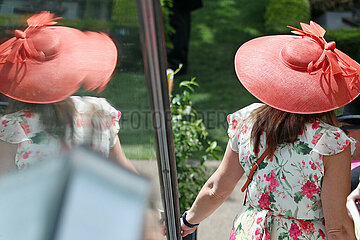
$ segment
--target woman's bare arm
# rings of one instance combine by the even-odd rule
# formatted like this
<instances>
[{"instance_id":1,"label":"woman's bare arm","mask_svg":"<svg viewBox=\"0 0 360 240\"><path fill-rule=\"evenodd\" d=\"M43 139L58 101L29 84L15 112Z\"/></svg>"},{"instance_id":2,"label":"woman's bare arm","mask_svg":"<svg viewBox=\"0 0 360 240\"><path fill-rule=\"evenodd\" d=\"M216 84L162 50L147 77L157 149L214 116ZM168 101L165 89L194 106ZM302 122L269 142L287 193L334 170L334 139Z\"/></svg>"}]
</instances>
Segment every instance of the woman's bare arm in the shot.
<instances>
[{"instance_id":1,"label":"woman's bare arm","mask_svg":"<svg viewBox=\"0 0 360 240\"><path fill-rule=\"evenodd\" d=\"M133 165L126 157L122 149L118 135L116 138L116 143L110 150L109 157L115 160L121 165L132 171L136 173L138 173L136 169Z\"/></svg>"},{"instance_id":2,"label":"woman's bare arm","mask_svg":"<svg viewBox=\"0 0 360 240\"><path fill-rule=\"evenodd\" d=\"M347 213L346 204L346 199L350 192L350 147L347 147L344 151L338 154L329 156L324 156L324 164L325 172L322 185L321 196L327 234L329 240L341 239L342 240L355 240L354 225Z\"/></svg>"},{"instance_id":3,"label":"woman's bare arm","mask_svg":"<svg viewBox=\"0 0 360 240\"><path fill-rule=\"evenodd\" d=\"M0 175L4 174L8 172L13 171L16 169L15 163L15 159L17 147L17 144L11 144L0 140Z\"/></svg>"},{"instance_id":4,"label":"woman's bare arm","mask_svg":"<svg viewBox=\"0 0 360 240\"><path fill-rule=\"evenodd\" d=\"M186 219L190 223L195 224L199 223L207 217L212 213L227 199L234 189L237 183L243 175L244 171L239 162L238 154L231 149L228 143L224 157L219 167L214 173L207 181L199 193L196 199L191 208L187 213ZM182 236L189 234L195 230L194 228L189 228L182 223Z\"/></svg>"}]
</instances>

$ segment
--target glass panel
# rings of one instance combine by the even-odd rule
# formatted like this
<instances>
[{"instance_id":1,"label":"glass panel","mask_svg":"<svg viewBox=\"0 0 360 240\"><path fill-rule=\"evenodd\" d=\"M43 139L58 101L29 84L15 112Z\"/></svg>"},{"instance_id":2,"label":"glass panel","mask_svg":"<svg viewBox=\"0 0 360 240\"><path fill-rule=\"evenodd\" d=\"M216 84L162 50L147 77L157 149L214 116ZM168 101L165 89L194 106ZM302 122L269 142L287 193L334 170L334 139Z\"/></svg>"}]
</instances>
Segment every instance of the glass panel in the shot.
<instances>
[{"instance_id":1,"label":"glass panel","mask_svg":"<svg viewBox=\"0 0 360 240\"><path fill-rule=\"evenodd\" d=\"M141 46L139 38L139 27L136 0L0 0L0 43L4 42L15 35L13 30L26 28L26 18L41 11L49 11L63 18L58 21L57 26L64 26L76 28L82 30L105 32L112 38L117 45L119 56L115 72L105 90L99 93L87 91L81 88L75 95L88 96L94 96L106 98L109 103L121 112L119 138L126 157L132 162L139 172L151 177L154 183L153 209L163 209L161 202L159 180L156 162L156 153L154 143L153 127L148 94L145 81ZM157 221L152 220L154 226ZM147 229L154 229L148 225Z\"/></svg>"}]
</instances>

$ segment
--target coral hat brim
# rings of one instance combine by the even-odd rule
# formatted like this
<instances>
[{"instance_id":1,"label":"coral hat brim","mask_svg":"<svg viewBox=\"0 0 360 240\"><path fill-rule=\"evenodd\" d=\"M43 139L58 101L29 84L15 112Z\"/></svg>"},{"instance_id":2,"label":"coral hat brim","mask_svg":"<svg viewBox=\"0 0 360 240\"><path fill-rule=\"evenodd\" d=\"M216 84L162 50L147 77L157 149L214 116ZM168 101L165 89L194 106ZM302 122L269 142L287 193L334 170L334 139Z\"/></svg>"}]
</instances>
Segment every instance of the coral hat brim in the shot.
<instances>
[{"instance_id":1,"label":"coral hat brim","mask_svg":"<svg viewBox=\"0 0 360 240\"><path fill-rule=\"evenodd\" d=\"M306 70L295 67L290 64L285 64L282 54L290 42L294 46L298 46L301 51L290 49L286 53L312 58L313 56L322 54L323 49L318 50L319 45L313 38L288 35L276 35L256 38L245 43L238 50L235 56L235 68L238 79L249 92L261 101L277 109L287 112L305 114L312 114L325 112L336 109L345 105L355 99L359 94L358 84L354 86L353 82L354 77L348 77L340 75L324 74L321 68L310 73ZM358 75L360 71L360 65L341 51L334 49L333 52L340 58L345 60ZM298 62L302 59L290 60L302 65Z\"/></svg>"},{"instance_id":2,"label":"coral hat brim","mask_svg":"<svg viewBox=\"0 0 360 240\"><path fill-rule=\"evenodd\" d=\"M61 101L65 99L74 93L82 86L89 90L97 89L102 90L110 79L116 65L117 59L117 50L115 45L111 39L106 34L93 32L83 32L74 28L64 27L52 27L46 26L31 33L28 37L39 53L45 56L41 59L25 59L25 61L18 61L12 62L6 61L0 65L0 92L9 97L20 101L32 103L51 103Z\"/></svg>"}]
</instances>

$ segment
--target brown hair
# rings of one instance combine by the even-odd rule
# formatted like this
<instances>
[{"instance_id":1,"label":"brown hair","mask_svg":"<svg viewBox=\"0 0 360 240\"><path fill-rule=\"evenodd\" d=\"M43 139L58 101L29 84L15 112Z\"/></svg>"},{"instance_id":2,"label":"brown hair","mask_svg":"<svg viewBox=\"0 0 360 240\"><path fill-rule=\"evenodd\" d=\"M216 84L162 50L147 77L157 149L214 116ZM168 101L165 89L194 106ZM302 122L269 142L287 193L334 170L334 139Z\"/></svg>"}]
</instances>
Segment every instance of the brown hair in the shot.
<instances>
[{"instance_id":1,"label":"brown hair","mask_svg":"<svg viewBox=\"0 0 360 240\"><path fill-rule=\"evenodd\" d=\"M5 113L11 113L22 110L28 110L39 114L41 120L45 127L45 131L50 134L56 136L65 141L65 137L66 129L70 126L70 135L72 138L73 132L73 122L75 111L75 107L73 102L69 97L63 101L49 104L40 104L26 103L10 99L8 99L9 105L7 109L6 109Z\"/></svg>"},{"instance_id":2,"label":"brown hair","mask_svg":"<svg viewBox=\"0 0 360 240\"><path fill-rule=\"evenodd\" d=\"M251 140L254 145L254 151L256 155L259 151L260 137L263 132L267 133L266 134L266 142L269 152L268 156L272 157L278 145L284 143L291 143L295 142L298 136L304 129L306 123L312 122L316 120L324 120L331 125L338 126L338 123L334 111L318 114L300 114L290 113L275 109L269 106L265 105L253 111L250 116L250 120L254 120L254 123L251 134Z\"/></svg>"}]
</instances>

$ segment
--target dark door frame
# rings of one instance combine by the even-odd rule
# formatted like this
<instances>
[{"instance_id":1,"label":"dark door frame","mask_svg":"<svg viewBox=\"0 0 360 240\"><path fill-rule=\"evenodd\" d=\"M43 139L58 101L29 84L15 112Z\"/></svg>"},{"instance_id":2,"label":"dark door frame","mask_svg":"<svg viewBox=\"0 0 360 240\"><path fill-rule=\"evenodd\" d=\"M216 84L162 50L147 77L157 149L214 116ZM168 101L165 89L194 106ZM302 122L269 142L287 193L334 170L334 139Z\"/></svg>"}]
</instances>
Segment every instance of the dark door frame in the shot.
<instances>
[{"instance_id":1,"label":"dark door frame","mask_svg":"<svg viewBox=\"0 0 360 240\"><path fill-rule=\"evenodd\" d=\"M165 209L165 217L167 240L181 240L180 229L180 220L176 167L176 163L174 151L173 134L172 129L169 98L166 71L166 55L164 33L163 23L160 0L137 0L140 38L144 63L145 73L145 77L147 84L152 115L159 174L162 197Z\"/></svg>"}]
</instances>

